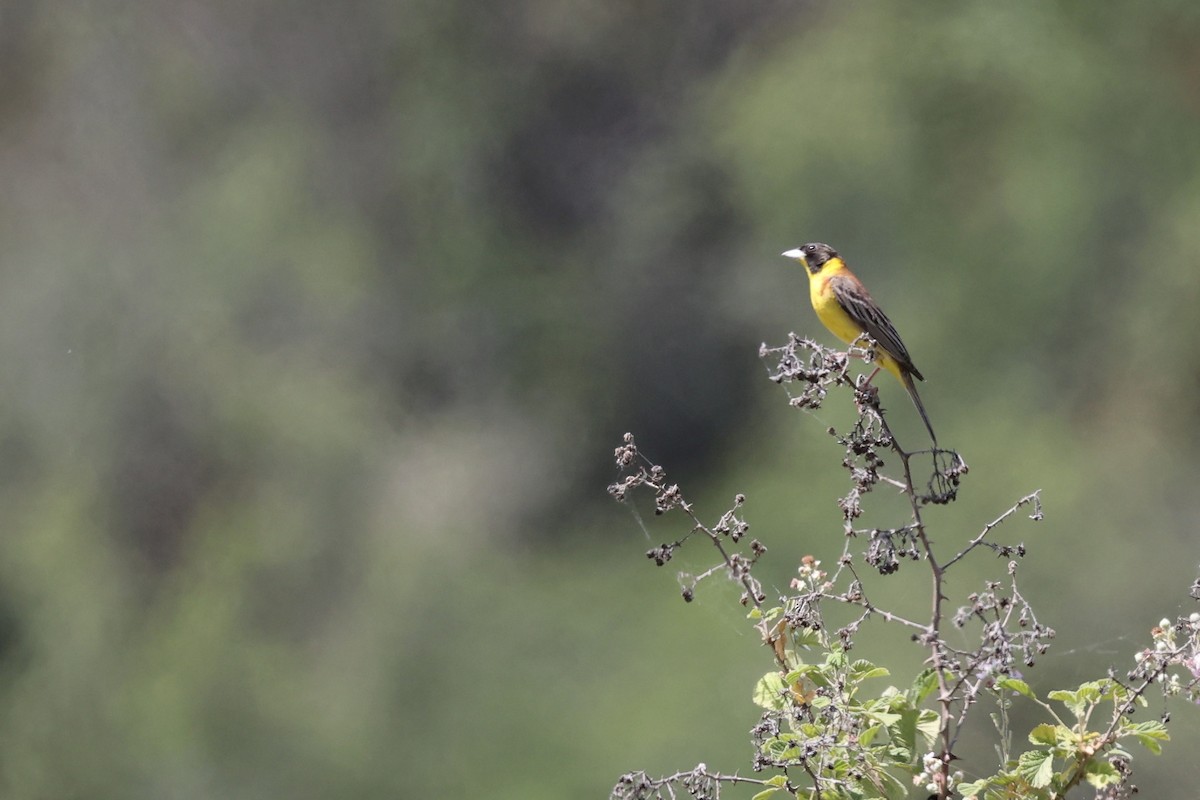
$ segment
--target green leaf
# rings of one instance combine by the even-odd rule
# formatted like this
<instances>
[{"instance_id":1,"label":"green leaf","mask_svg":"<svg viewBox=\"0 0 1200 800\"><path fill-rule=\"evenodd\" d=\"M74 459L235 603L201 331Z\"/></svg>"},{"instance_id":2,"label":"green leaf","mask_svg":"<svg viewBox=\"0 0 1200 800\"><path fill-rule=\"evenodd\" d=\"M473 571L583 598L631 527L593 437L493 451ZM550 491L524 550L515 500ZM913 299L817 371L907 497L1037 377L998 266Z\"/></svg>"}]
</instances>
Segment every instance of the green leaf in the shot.
<instances>
[{"instance_id":1,"label":"green leaf","mask_svg":"<svg viewBox=\"0 0 1200 800\"><path fill-rule=\"evenodd\" d=\"M857 681L861 681L871 678L888 676L890 673L886 668L877 666L867 660L861 659L854 662L850 668L850 679Z\"/></svg>"},{"instance_id":2,"label":"green leaf","mask_svg":"<svg viewBox=\"0 0 1200 800\"><path fill-rule=\"evenodd\" d=\"M859 744L864 747L869 747L871 743L884 728L884 725L876 724L864 729L859 735ZM896 715L898 720L900 715Z\"/></svg>"},{"instance_id":3,"label":"green leaf","mask_svg":"<svg viewBox=\"0 0 1200 800\"><path fill-rule=\"evenodd\" d=\"M756 685L753 691L752 698L753 702L760 707L772 710L783 710L787 704L786 699L787 685L781 675L777 672L770 672L763 676Z\"/></svg>"},{"instance_id":4,"label":"green leaf","mask_svg":"<svg viewBox=\"0 0 1200 800\"><path fill-rule=\"evenodd\" d=\"M1057 690L1049 693L1049 698L1063 703L1078 718L1084 716L1089 708L1094 706L1107 696L1111 699L1112 691L1112 683L1107 681L1103 682L1094 681L1082 683L1076 691Z\"/></svg>"},{"instance_id":5,"label":"green leaf","mask_svg":"<svg viewBox=\"0 0 1200 800\"><path fill-rule=\"evenodd\" d=\"M885 712L867 711L865 716L886 726L891 727L901 721L903 715Z\"/></svg>"},{"instance_id":6,"label":"green leaf","mask_svg":"<svg viewBox=\"0 0 1200 800\"><path fill-rule=\"evenodd\" d=\"M806 677L812 677L818 674L822 668L818 665L806 664L801 663L785 675L784 680L788 685L793 684L799 680Z\"/></svg>"},{"instance_id":7,"label":"green leaf","mask_svg":"<svg viewBox=\"0 0 1200 800\"><path fill-rule=\"evenodd\" d=\"M799 753L799 748L796 744L796 737L790 734L786 734L766 741L763 746L763 750L775 759L784 760L796 757Z\"/></svg>"},{"instance_id":8,"label":"green leaf","mask_svg":"<svg viewBox=\"0 0 1200 800\"><path fill-rule=\"evenodd\" d=\"M985 778L971 783L961 783L957 785L956 790L959 793L965 798L970 798L978 795L990 785L990 780Z\"/></svg>"},{"instance_id":9,"label":"green leaf","mask_svg":"<svg viewBox=\"0 0 1200 800\"><path fill-rule=\"evenodd\" d=\"M778 775L764 781L762 784L768 788L752 796L752 800L763 800L786 786L786 775Z\"/></svg>"},{"instance_id":10,"label":"green leaf","mask_svg":"<svg viewBox=\"0 0 1200 800\"><path fill-rule=\"evenodd\" d=\"M1115 767L1107 760L1094 758L1088 762L1085 771L1085 777L1089 784L1097 788L1101 788L1119 783L1121 779L1121 775Z\"/></svg>"},{"instance_id":11,"label":"green leaf","mask_svg":"<svg viewBox=\"0 0 1200 800\"><path fill-rule=\"evenodd\" d=\"M911 704L915 706L924 701L937 687L937 673L932 669L926 669L917 676L910 691Z\"/></svg>"},{"instance_id":12,"label":"green leaf","mask_svg":"<svg viewBox=\"0 0 1200 800\"><path fill-rule=\"evenodd\" d=\"M1131 736L1150 752L1156 754L1161 754L1161 742L1170 740L1169 731L1160 721L1148 721L1126 726L1122 732L1123 735Z\"/></svg>"},{"instance_id":13,"label":"green leaf","mask_svg":"<svg viewBox=\"0 0 1200 800\"><path fill-rule=\"evenodd\" d=\"M1059 743L1060 739L1058 726L1046 723L1038 725L1030 731L1028 739L1031 743L1036 745L1053 746Z\"/></svg>"},{"instance_id":14,"label":"green leaf","mask_svg":"<svg viewBox=\"0 0 1200 800\"><path fill-rule=\"evenodd\" d=\"M800 647L808 649L812 649L820 646L821 642L819 633L810 629L803 629L794 631L792 637L795 644Z\"/></svg>"},{"instance_id":15,"label":"green leaf","mask_svg":"<svg viewBox=\"0 0 1200 800\"><path fill-rule=\"evenodd\" d=\"M1111 758L1117 758L1124 759L1130 762L1133 758L1132 754L1125 749L1118 745L1112 747L1106 751L1111 760Z\"/></svg>"},{"instance_id":16,"label":"green leaf","mask_svg":"<svg viewBox=\"0 0 1200 800\"><path fill-rule=\"evenodd\" d=\"M996 685L1001 689L1007 689L1032 699L1037 699L1026 682L1019 679L1010 677L999 680Z\"/></svg>"},{"instance_id":17,"label":"green leaf","mask_svg":"<svg viewBox=\"0 0 1200 800\"><path fill-rule=\"evenodd\" d=\"M919 713L916 709L908 709L901 713L901 722L890 730L891 739L894 744L912 752L916 750L916 744L917 724Z\"/></svg>"},{"instance_id":18,"label":"green leaf","mask_svg":"<svg viewBox=\"0 0 1200 800\"><path fill-rule=\"evenodd\" d=\"M1101 682L1092 680L1080 685L1078 689L1072 692L1063 689L1052 691L1046 696L1067 706L1076 718L1084 716L1091 707L1103 700L1107 692L1111 698L1112 683L1108 681Z\"/></svg>"},{"instance_id":19,"label":"green leaf","mask_svg":"<svg viewBox=\"0 0 1200 800\"><path fill-rule=\"evenodd\" d=\"M1074 692L1066 690L1055 690L1048 693L1048 698L1062 703L1078 718L1085 713L1086 703L1078 692Z\"/></svg>"},{"instance_id":20,"label":"green leaf","mask_svg":"<svg viewBox=\"0 0 1200 800\"><path fill-rule=\"evenodd\" d=\"M865 680L880 677L886 677L891 675L890 671L885 667L875 667L854 677L858 680Z\"/></svg>"},{"instance_id":21,"label":"green leaf","mask_svg":"<svg viewBox=\"0 0 1200 800\"><path fill-rule=\"evenodd\" d=\"M1018 773L1035 788L1044 788L1050 785L1054 775L1053 760L1051 753L1045 751L1036 750L1026 752L1021 754L1018 761Z\"/></svg>"},{"instance_id":22,"label":"green leaf","mask_svg":"<svg viewBox=\"0 0 1200 800\"><path fill-rule=\"evenodd\" d=\"M936 740L941 730L941 722L936 712L926 709L920 713L917 724L917 728L925 738L927 746Z\"/></svg>"},{"instance_id":23,"label":"green leaf","mask_svg":"<svg viewBox=\"0 0 1200 800\"><path fill-rule=\"evenodd\" d=\"M797 732L808 738L816 738L822 735L826 731L822 727L816 724L808 722L802 722L795 726Z\"/></svg>"},{"instance_id":24,"label":"green leaf","mask_svg":"<svg viewBox=\"0 0 1200 800\"><path fill-rule=\"evenodd\" d=\"M884 797L888 800L907 800L911 787L907 785L889 772L883 771L876 774L883 784Z\"/></svg>"}]
</instances>

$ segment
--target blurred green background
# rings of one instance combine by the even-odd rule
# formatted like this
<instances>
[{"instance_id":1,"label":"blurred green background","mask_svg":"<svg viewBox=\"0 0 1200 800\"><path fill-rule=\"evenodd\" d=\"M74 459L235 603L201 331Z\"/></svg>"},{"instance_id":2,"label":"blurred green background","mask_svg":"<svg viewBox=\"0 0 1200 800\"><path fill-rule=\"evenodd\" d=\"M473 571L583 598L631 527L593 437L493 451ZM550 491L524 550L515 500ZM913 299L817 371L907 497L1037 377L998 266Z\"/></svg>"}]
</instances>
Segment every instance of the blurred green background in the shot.
<instances>
[{"instance_id":1,"label":"blurred green background","mask_svg":"<svg viewBox=\"0 0 1200 800\"><path fill-rule=\"evenodd\" d=\"M790 330L829 341L809 309L804 275L778 253L812 239L837 246L895 320L928 381L922 393L942 440L972 465L960 503L929 515L937 541L953 548L1031 489L1044 489L1045 523L1012 522L1000 538L1026 541L1025 590L1059 641L1027 678L1041 691L1128 668L1159 618L1194 610L1186 595L1200 557L1195 457L1200 427L1200 4L1179 2L641 3L593 0L114 3L10 2L0 8L0 253L0 488L0 794L7 798L600 797L625 770L749 769L752 683L772 662L742 618L734 587L708 581L690 606L679 600L675 572L712 563L702 546L657 571L643 551L682 532L681 520L640 520L605 496L614 448L628 429L712 520L742 491L753 532L770 547L761 577L782 590L806 552L831 563L840 550L841 453L823 429L846 418L836 403L813 417L790 410L756 358L759 342L782 343ZM1134 778L1148 797L1191 796L1200 779L1198 714L1176 707L1167 755L1138 759ZM873 656L916 670L922 653L880 626ZM924 435L906 397L889 381L882 391L901 435ZM924 606L925 579L907 567L878 590ZM961 596L1005 566L983 553L950 586ZM980 735L968 773L992 768L982 715Z\"/></svg>"}]
</instances>

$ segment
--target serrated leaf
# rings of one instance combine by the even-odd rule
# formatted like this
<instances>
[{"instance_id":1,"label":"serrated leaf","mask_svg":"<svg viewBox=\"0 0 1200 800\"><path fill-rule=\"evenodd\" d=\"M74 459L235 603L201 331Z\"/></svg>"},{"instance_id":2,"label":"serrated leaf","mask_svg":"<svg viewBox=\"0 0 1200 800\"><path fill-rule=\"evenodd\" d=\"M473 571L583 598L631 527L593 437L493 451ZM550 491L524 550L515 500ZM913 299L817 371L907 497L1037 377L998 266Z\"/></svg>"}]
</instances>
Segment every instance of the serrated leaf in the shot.
<instances>
[{"instance_id":1,"label":"serrated leaf","mask_svg":"<svg viewBox=\"0 0 1200 800\"><path fill-rule=\"evenodd\" d=\"M1101 788L1119 783L1122 778L1118 770L1106 760L1100 759L1092 759L1087 765L1085 772L1085 778L1089 784L1097 788Z\"/></svg>"},{"instance_id":2,"label":"serrated leaf","mask_svg":"<svg viewBox=\"0 0 1200 800\"><path fill-rule=\"evenodd\" d=\"M936 712L927 709L920 713L916 727L919 732L924 736L927 746L932 744L940 734L941 730L941 722Z\"/></svg>"},{"instance_id":3,"label":"serrated leaf","mask_svg":"<svg viewBox=\"0 0 1200 800\"><path fill-rule=\"evenodd\" d=\"M786 786L786 775L777 775L764 781L762 785L769 787L752 796L752 800L763 800Z\"/></svg>"},{"instance_id":4,"label":"serrated leaf","mask_svg":"<svg viewBox=\"0 0 1200 800\"><path fill-rule=\"evenodd\" d=\"M854 662L850 668L850 677L854 680L860 681L877 677L885 677L891 674L885 667L877 666L865 659L861 659Z\"/></svg>"},{"instance_id":5,"label":"serrated leaf","mask_svg":"<svg viewBox=\"0 0 1200 800\"><path fill-rule=\"evenodd\" d=\"M886 800L908 800L910 787L906 785L895 776L887 772L882 772L878 774L884 785L882 787Z\"/></svg>"},{"instance_id":6,"label":"serrated leaf","mask_svg":"<svg viewBox=\"0 0 1200 800\"><path fill-rule=\"evenodd\" d=\"M760 707L770 710L781 710L786 707L785 694L787 687L782 676L777 672L770 672L763 676L755 686L752 695L752 701Z\"/></svg>"},{"instance_id":7,"label":"serrated leaf","mask_svg":"<svg viewBox=\"0 0 1200 800\"><path fill-rule=\"evenodd\" d=\"M1007 689L1032 699L1037 699L1026 682L1019 679L1010 677L997 681L997 687L1003 689Z\"/></svg>"},{"instance_id":8,"label":"serrated leaf","mask_svg":"<svg viewBox=\"0 0 1200 800\"><path fill-rule=\"evenodd\" d=\"M989 786L990 782L987 778L970 783L961 783L957 785L956 790L959 793L965 798L970 798L977 795Z\"/></svg>"},{"instance_id":9,"label":"serrated leaf","mask_svg":"<svg viewBox=\"0 0 1200 800\"><path fill-rule=\"evenodd\" d=\"M1082 716L1086 711L1088 705L1082 686L1079 692L1075 692L1064 690L1057 690L1053 691L1048 694L1049 699L1063 703L1077 718Z\"/></svg>"},{"instance_id":10,"label":"serrated leaf","mask_svg":"<svg viewBox=\"0 0 1200 800\"><path fill-rule=\"evenodd\" d=\"M763 750L773 758L779 760L785 760L796 757L799 753L799 748L795 743L794 737L786 739L782 737L773 739L764 743Z\"/></svg>"},{"instance_id":11,"label":"serrated leaf","mask_svg":"<svg viewBox=\"0 0 1200 800\"><path fill-rule=\"evenodd\" d=\"M1033 788L1044 788L1049 785L1054 776L1053 759L1049 752L1036 750L1022 753L1018 762L1018 772Z\"/></svg>"},{"instance_id":12,"label":"serrated leaf","mask_svg":"<svg viewBox=\"0 0 1200 800\"><path fill-rule=\"evenodd\" d=\"M1161 742L1170 740L1169 732L1161 722L1155 721L1148 721L1128 726L1125 730L1126 735L1132 736L1140 744L1152 753L1158 755L1162 752Z\"/></svg>"},{"instance_id":13,"label":"serrated leaf","mask_svg":"<svg viewBox=\"0 0 1200 800\"><path fill-rule=\"evenodd\" d=\"M937 673L932 669L926 669L915 678L912 687L909 691L912 705L918 705L926 699L937 687Z\"/></svg>"},{"instance_id":14,"label":"serrated leaf","mask_svg":"<svg viewBox=\"0 0 1200 800\"><path fill-rule=\"evenodd\" d=\"M788 683L794 684L799 681L804 680L816 686L827 688L833 685L833 679L825 665L801 664L787 674L786 679Z\"/></svg>"},{"instance_id":15,"label":"serrated leaf","mask_svg":"<svg viewBox=\"0 0 1200 800\"><path fill-rule=\"evenodd\" d=\"M815 724L807 722L803 722L796 726L796 730L802 735L807 738L816 738L822 735L824 732L823 728Z\"/></svg>"},{"instance_id":16,"label":"serrated leaf","mask_svg":"<svg viewBox=\"0 0 1200 800\"><path fill-rule=\"evenodd\" d=\"M783 680L790 684L818 672L821 668L817 665L805 664L801 663L787 673Z\"/></svg>"},{"instance_id":17,"label":"serrated leaf","mask_svg":"<svg viewBox=\"0 0 1200 800\"><path fill-rule=\"evenodd\" d=\"M890 704L899 704L908 705L906 696L898 690L895 686L887 686L880 694L879 699Z\"/></svg>"},{"instance_id":18,"label":"serrated leaf","mask_svg":"<svg viewBox=\"0 0 1200 800\"><path fill-rule=\"evenodd\" d=\"M914 709L908 709L901 714L901 722L892 728L890 732L892 743L906 749L910 752L916 750L916 743L918 712Z\"/></svg>"},{"instance_id":19,"label":"serrated leaf","mask_svg":"<svg viewBox=\"0 0 1200 800\"><path fill-rule=\"evenodd\" d=\"M876 724L864 729L859 735L858 741L861 746L865 747L869 747L871 743L883 729L883 725ZM899 719L899 714L896 718Z\"/></svg>"},{"instance_id":20,"label":"serrated leaf","mask_svg":"<svg viewBox=\"0 0 1200 800\"><path fill-rule=\"evenodd\" d=\"M793 640L798 647L802 647L807 649L811 649L820 645L820 635L816 632L810 629L801 629L793 632Z\"/></svg>"},{"instance_id":21,"label":"serrated leaf","mask_svg":"<svg viewBox=\"0 0 1200 800\"><path fill-rule=\"evenodd\" d=\"M1057 726L1047 723L1043 723L1034 727L1030 732L1028 737L1030 742L1036 745L1053 746L1059 743L1059 732Z\"/></svg>"},{"instance_id":22,"label":"serrated leaf","mask_svg":"<svg viewBox=\"0 0 1200 800\"><path fill-rule=\"evenodd\" d=\"M1169 739L1169 732L1166 726L1160 720L1149 720L1137 723L1130 723L1125 726L1125 730L1134 733L1150 735L1166 740Z\"/></svg>"},{"instance_id":23,"label":"serrated leaf","mask_svg":"<svg viewBox=\"0 0 1200 800\"><path fill-rule=\"evenodd\" d=\"M896 725L902 719L902 715L888 712L882 712L870 711L865 713L865 716L889 727Z\"/></svg>"}]
</instances>

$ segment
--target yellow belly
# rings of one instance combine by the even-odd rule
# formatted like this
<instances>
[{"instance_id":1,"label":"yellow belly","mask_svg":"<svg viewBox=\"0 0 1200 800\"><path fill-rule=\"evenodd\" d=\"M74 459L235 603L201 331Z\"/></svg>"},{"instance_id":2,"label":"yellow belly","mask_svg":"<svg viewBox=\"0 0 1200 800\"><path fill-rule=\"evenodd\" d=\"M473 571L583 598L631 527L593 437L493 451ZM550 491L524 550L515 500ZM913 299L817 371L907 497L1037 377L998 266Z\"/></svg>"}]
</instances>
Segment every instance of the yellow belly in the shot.
<instances>
[{"instance_id":1,"label":"yellow belly","mask_svg":"<svg viewBox=\"0 0 1200 800\"><path fill-rule=\"evenodd\" d=\"M832 292L825 291L825 281L811 281L810 296L812 305L820 321L836 336L847 344L854 342L865 330L851 318L837 301ZM879 347L875 347L876 363L891 373L903 383L897 362Z\"/></svg>"}]
</instances>

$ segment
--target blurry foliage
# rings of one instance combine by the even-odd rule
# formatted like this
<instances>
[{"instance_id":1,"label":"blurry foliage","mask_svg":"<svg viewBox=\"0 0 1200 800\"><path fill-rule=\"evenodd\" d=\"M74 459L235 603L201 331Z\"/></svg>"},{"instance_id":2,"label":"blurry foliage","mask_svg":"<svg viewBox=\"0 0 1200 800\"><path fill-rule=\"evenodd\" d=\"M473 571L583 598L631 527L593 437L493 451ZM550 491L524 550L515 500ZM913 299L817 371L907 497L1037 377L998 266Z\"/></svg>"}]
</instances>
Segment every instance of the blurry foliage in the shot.
<instances>
[{"instance_id":1,"label":"blurry foliage","mask_svg":"<svg viewBox=\"0 0 1200 800\"><path fill-rule=\"evenodd\" d=\"M77 8L18 0L0 9L0 175L0 282L0 487L4 530L0 588L0 790L9 797L482 795L525 798L597 792L638 753L648 768L702 747L740 748L741 688L757 668L703 639L625 558L638 555L593 488L603 482L607 441L631 427L685 478L720 486L728 469L754 468L779 487L764 521L788 532L789 486L811 480L804 450L819 443L764 405L754 357L759 341L815 331L800 277L774 254L807 239L834 242L888 307L930 381L925 397L943 433L983 472L1037 473L1064 573L1042 576L1066 613L1087 611L1107 637L1140 632L1159 599L1116 596L1123 570L1152 570L1177 586L1194 563L1192 461L1200 340L1192 321L1198 273L1200 16L1191 2L921 5L527 2L490 5L428 2L95 4ZM704 716L650 717L639 691L710 696ZM985 412L995 428L989 440L953 442L967 416Z\"/></svg>"}]
</instances>

